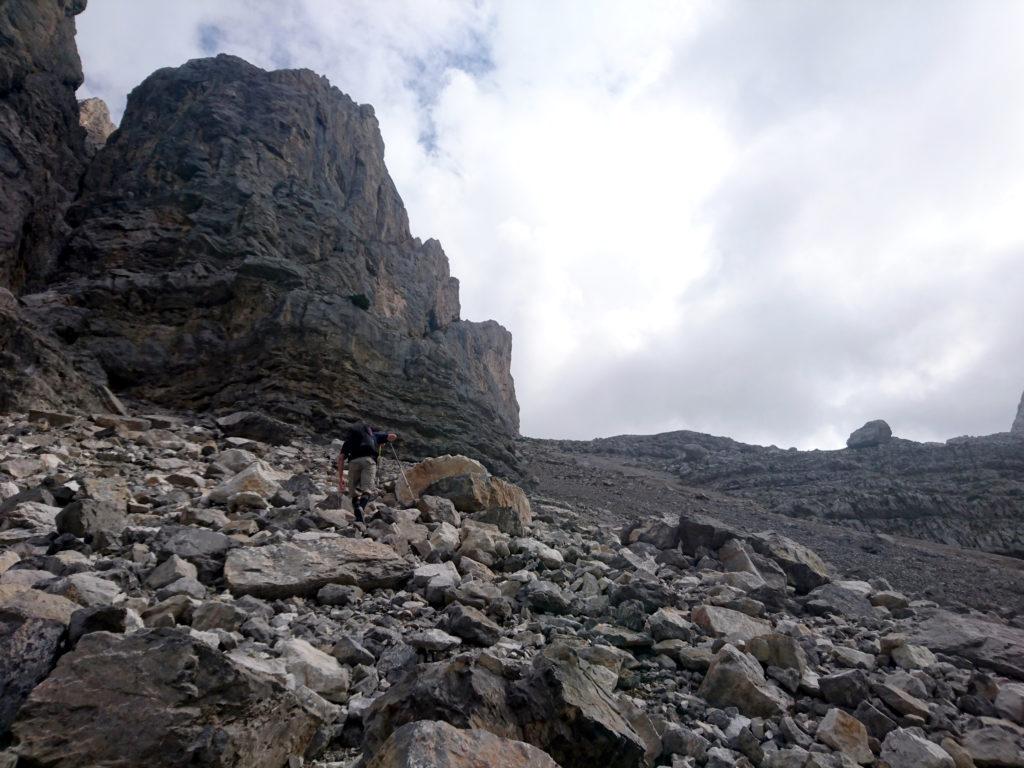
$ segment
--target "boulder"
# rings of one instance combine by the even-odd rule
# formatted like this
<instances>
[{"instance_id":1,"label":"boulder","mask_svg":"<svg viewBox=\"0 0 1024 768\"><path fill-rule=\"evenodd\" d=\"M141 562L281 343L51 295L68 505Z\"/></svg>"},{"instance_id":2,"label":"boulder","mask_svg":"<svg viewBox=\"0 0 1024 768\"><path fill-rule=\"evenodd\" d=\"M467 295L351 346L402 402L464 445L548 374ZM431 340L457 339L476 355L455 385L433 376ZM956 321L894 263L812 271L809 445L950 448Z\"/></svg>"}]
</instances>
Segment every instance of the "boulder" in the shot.
<instances>
[{"instance_id":1,"label":"boulder","mask_svg":"<svg viewBox=\"0 0 1024 768\"><path fill-rule=\"evenodd\" d=\"M324 536L259 547L243 547L232 550L225 561L224 576L233 594L272 598L313 595L326 584L356 585L364 590L401 585L410 577L412 568L389 546L370 540Z\"/></svg>"},{"instance_id":2,"label":"boulder","mask_svg":"<svg viewBox=\"0 0 1024 768\"><path fill-rule=\"evenodd\" d=\"M910 628L906 639L924 646L934 652L960 657L982 667L1024 682L1024 630L971 616L936 610Z\"/></svg>"},{"instance_id":3,"label":"boulder","mask_svg":"<svg viewBox=\"0 0 1024 768\"><path fill-rule=\"evenodd\" d=\"M342 702L347 700L350 681L348 672L335 657L319 650L301 638L293 638L279 642L275 647L288 672L293 675L296 681L314 691L329 701Z\"/></svg>"},{"instance_id":4,"label":"boulder","mask_svg":"<svg viewBox=\"0 0 1024 768\"><path fill-rule=\"evenodd\" d=\"M442 721L425 720L407 724L396 730L366 764L366 768L425 768L424 760L429 759L430 768L560 768L547 754L533 746L520 741L502 738L482 729L458 729Z\"/></svg>"},{"instance_id":5,"label":"boulder","mask_svg":"<svg viewBox=\"0 0 1024 768\"><path fill-rule=\"evenodd\" d=\"M210 491L209 498L212 502L226 504L235 496L241 493L254 493L265 499L269 499L280 490L280 486L273 472L265 463L257 461L244 469L231 478Z\"/></svg>"},{"instance_id":6,"label":"boulder","mask_svg":"<svg viewBox=\"0 0 1024 768\"><path fill-rule=\"evenodd\" d=\"M449 632L471 644L486 647L491 646L501 638L501 627L479 610L470 606L454 603L446 610L446 625Z\"/></svg>"},{"instance_id":7,"label":"boulder","mask_svg":"<svg viewBox=\"0 0 1024 768\"><path fill-rule=\"evenodd\" d=\"M191 563L181 558L176 554L172 554L151 571L146 578L146 585L153 589L159 589L181 578L187 578L196 579L198 574L196 567Z\"/></svg>"},{"instance_id":8,"label":"boulder","mask_svg":"<svg viewBox=\"0 0 1024 768\"><path fill-rule=\"evenodd\" d=\"M687 619L681 610L670 607L664 607L659 609L648 618L648 626L651 634L656 641L677 639L687 641L693 636L695 629L694 625Z\"/></svg>"},{"instance_id":9,"label":"boulder","mask_svg":"<svg viewBox=\"0 0 1024 768\"><path fill-rule=\"evenodd\" d=\"M790 636L776 633L772 633L754 637L747 642L745 650L765 666L773 666L786 669L795 669L801 676L808 666L806 653L796 639Z\"/></svg>"},{"instance_id":10,"label":"boulder","mask_svg":"<svg viewBox=\"0 0 1024 768\"><path fill-rule=\"evenodd\" d=\"M831 708L819 724L815 735L818 740L845 755L858 764L866 764L872 762L874 757L869 746L868 735L866 728L859 720L840 709Z\"/></svg>"},{"instance_id":11,"label":"boulder","mask_svg":"<svg viewBox=\"0 0 1024 768\"><path fill-rule=\"evenodd\" d=\"M813 589L807 596L806 609L812 613L819 615L832 614L858 618L870 617L874 615L873 607L867 597L869 592L856 587L864 582L833 582Z\"/></svg>"},{"instance_id":12,"label":"boulder","mask_svg":"<svg viewBox=\"0 0 1024 768\"><path fill-rule=\"evenodd\" d=\"M711 704L718 707L735 706L744 714L750 717L770 717L785 714L793 706L788 696L775 686L767 682L760 664L752 657L738 650L730 644L726 644L716 654L697 693Z\"/></svg>"},{"instance_id":13,"label":"boulder","mask_svg":"<svg viewBox=\"0 0 1024 768\"><path fill-rule=\"evenodd\" d=\"M29 693L51 670L62 648L68 625L80 606L66 598L15 585L0 584L0 661L0 738L6 733L18 710Z\"/></svg>"},{"instance_id":14,"label":"boulder","mask_svg":"<svg viewBox=\"0 0 1024 768\"><path fill-rule=\"evenodd\" d=\"M937 745L908 730L899 728L886 735L879 758L892 768L955 768L955 764L951 756Z\"/></svg>"},{"instance_id":15,"label":"boulder","mask_svg":"<svg viewBox=\"0 0 1024 768\"><path fill-rule=\"evenodd\" d=\"M144 765L154 768L190 765L229 767L277 768L303 755L321 721L316 713L276 681L254 673L178 629L156 629L121 636L100 631L83 636L74 651L63 656L52 674L33 690L12 728L20 756L27 762L63 768L91 765Z\"/></svg>"},{"instance_id":16,"label":"boulder","mask_svg":"<svg viewBox=\"0 0 1024 768\"><path fill-rule=\"evenodd\" d=\"M1020 725L1024 725L1024 684L1007 682L1000 685L994 704L997 711L1000 715Z\"/></svg>"},{"instance_id":17,"label":"boulder","mask_svg":"<svg viewBox=\"0 0 1024 768\"><path fill-rule=\"evenodd\" d=\"M92 499L75 501L63 508L56 518L57 530L61 533L69 533L79 538L91 540L99 548L105 547L118 540L127 523L126 510L111 502Z\"/></svg>"},{"instance_id":18,"label":"boulder","mask_svg":"<svg viewBox=\"0 0 1024 768\"><path fill-rule=\"evenodd\" d=\"M516 485L492 476L482 464L465 456L455 455L446 455L427 459L411 467L396 481L395 492L400 503L410 505L424 494L448 498L460 512L477 512L488 509L505 508L513 510L523 526L528 525L532 519L530 504L524 492Z\"/></svg>"},{"instance_id":19,"label":"boulder","mask_svg":"<svg viewBox=\"0 0 1024 768\"><path fill-rule=\"evenodd\" d=\"M966 731L962 741L963 746L977 767L981 768L1024 768L1024 731L1018 728L1016 734L1013 730L997 725L988 726Z\"/></svg>"},{"instance_id":20,"label":"boulder","mask_svg":"<svg viewBox=\"0 0 1024 768\"><path fill-rule=\"evenodd\" d=\"M723 637L729 642L735 643L748 641L757 636L770 634L772 630L771 624L767 621L749 616L743 613L727 608L703 604L695 607L692 611L693 621L712 637Z\"/></svg>"},{"instance_id":21,"label":"boulder","mask_svg":"<svg viewBox=\"0 0 1024 768\"><path fill-rule=\"evenodd\" d=\"M411 647L430 652L442 652L451 650L459 646L462 642L460 638L436 628L432 628L408 634L404 639Z\"/></svg>"},{"instance_id":22,"label":"boulder","mask_svg":"<svg viewBox=\"0 0 1024 768\"><path fill-rule=\"evenodd\" d=\"M856 449L876 447L888 443L892 437L892 430L884 420L874 420L868 422L851 434L846 442L847 448Z\"/></svg>"},{"instance_id":23,"label":"boulder","mask_svg":"<svg viewBox=\"0 0 1024 768\"><path fill-rule=\"evenodd\" d=\"M805 594L815 588L828 583L831 579L829 567L813 550L787 537L772 531L766 531L758 534L750 538L750 543L755 551L778 564L784 571L790 584L794 587L798 594Z\"/></svg>"}]
</instances>

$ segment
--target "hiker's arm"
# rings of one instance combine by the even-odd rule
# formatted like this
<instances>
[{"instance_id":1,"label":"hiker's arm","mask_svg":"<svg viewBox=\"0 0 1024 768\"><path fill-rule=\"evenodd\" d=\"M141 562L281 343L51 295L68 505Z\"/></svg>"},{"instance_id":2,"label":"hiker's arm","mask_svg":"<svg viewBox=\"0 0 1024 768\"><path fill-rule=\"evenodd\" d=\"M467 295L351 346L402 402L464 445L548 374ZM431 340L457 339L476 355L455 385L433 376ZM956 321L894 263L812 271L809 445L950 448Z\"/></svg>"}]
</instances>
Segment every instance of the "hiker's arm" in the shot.
<instances>
[{"instance_id":1,"label":"hiker's arm","mask_svg":"<svg viewBox=\"0 0 1024 768\"><path fill-rule=\"evenodd\" d=\"M346 488L346 483L344 474L345 464L345 459L344 454L339 453L337 461L338 479L338 487L339 493L344 493Z\"/></svg>"},{"instance_id":2,"label":"hiker's arm","mask_svg":"<svg viewBox=\"0 0 1024 768\"><path fill-rule=\"evenodd\" d=\"M388 442L393 442L397 439L397 435L394 433L390 433L380 432L374 434L375 439L379 442L387 441Z\"/></svg>"}]
</instances>

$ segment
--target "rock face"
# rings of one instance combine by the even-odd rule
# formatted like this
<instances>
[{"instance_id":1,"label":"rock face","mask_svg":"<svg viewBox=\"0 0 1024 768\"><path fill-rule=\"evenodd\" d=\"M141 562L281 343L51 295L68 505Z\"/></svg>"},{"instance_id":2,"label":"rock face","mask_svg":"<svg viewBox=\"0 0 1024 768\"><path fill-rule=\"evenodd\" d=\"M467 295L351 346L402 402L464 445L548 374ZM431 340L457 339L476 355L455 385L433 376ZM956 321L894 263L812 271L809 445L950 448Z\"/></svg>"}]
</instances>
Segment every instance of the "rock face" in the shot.
<instances>
[{"instance_id":1,"label":"rock face","mask_svg":"<svg viewBox=\"0 0 1024 768\"><path fill-rule=\"evenodd\" d=\"M854 449L876 447L890 441L892 437L892 430L884 420L873 420L851 433L847 441L847 447Z\"/></svg>"},{"instance_id":2,"label":"rock face","mask_svg":"<svg viewBox=\"0 0 1024 768\"><path fill-rule=\"evenodd\" d=\"M42 284L53 269L66 228L63 215L75 193L84 167L83 133L79 126L75 91L84 79L75 42L75 15L85 9L86 0L7 0L0 9L0 141L3 156L0 175L0 284L16 293Z\"/></svg>"},{"instance_id":3,"label":"rock face","mask_svg":"<svg viewBox=\"0 0 1024 768\"><path fill-rule=\"evenodd\" d=\"M78 102L80 123L85 132L85 148L88 155L93 156L105 145L109 136L117 128L111 121L109 110L105 102L98 98L89 98Z\"/></svg>"},{"instance_id":4,"label":"rock face","mask_svg":"<svg viewBox=\"0 0 1024 768\"><path fill-rule=\"evenodd\" d=\"M176 629L143 631L126 637L101 631L84 636L74 651L62 658L55 672L33 691L13 727L20 755L29 762L63 768L85 765L122 766L176 766L192 764L238 768L245 766L276 768L286 763L289 755L302 752L316 731L318 717L280 684L240 667L220 652L194 640Z\"/></svg>"},{"instance_id":5,"label":"rock face","mask_svg":"<svg viewBox=\"0 0 1024 768\"><path fill-rule=\"evenodd\" d=\"M155 72L131 93L121 126L89 166L80 196L69 213L74 229L61 257L61 279L35 309L59 337L72 340L71 354L96 362L115 390L163 404L199 409L251 408L328 433L360 419L378 422L400 432L409 450L472 453L499 471L516 464L511 441L518 432L518 410L510 371L511 336L496 323L460 321L457 281L449 275L447 258L436 240L420 241L410 235L406 211L383 162L384 147L372 107L359 105L309 70L265 72L235 57L221 56Z\"/></svg>"}]
</instances>

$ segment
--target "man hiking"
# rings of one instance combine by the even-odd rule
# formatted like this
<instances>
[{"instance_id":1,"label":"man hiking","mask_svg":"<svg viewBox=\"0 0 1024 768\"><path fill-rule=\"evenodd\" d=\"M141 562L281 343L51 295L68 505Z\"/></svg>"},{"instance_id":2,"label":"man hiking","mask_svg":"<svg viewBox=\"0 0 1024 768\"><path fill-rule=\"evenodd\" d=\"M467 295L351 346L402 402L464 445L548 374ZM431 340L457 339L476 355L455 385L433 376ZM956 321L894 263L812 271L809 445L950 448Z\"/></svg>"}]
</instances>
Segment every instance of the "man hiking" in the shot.
<instances>
[{"instance_id":1,"label":"man hiking","mask_svg":"<svg viewBox=\"0 0 1024 768\"><path fill-rule=\"evenodd\" d=\"M362 424L351 427L347 432L337 459L339 493L344 494L346 490L345 467L346 459L349 463L348 484L353 504L353 509L356 521L363 522L363 512L376 493L377 460L381 448L385 442L392 442L398 438L396 434L379 431L370 425Z\"/></svg>"}]
</instances>

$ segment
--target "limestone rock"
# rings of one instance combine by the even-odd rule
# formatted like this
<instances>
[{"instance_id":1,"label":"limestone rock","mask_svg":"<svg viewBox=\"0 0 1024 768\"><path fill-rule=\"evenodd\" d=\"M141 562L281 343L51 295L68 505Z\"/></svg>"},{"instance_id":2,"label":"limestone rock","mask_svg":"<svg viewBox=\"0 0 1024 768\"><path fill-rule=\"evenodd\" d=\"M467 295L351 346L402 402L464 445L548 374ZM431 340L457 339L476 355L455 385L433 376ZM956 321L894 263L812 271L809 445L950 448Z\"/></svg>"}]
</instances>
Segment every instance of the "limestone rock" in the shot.
<instances>
[{"instance_id":1,"label":"limestone rock","mask_svg":"<svg viewBox=\"0 0 1024 768\"><path fill-rule=\"evenodd\" d=\"M63 768L87 765L117 765L176 766L195 764L226 767L244 765L256 768L280 768L292 757L301 757L321 720L280 684L248 670L179 630L144 630L127 636L98 631L84 636L72 652L63 656L52 674L33 690L12 728L23 760Z\"/></svg>"},{"instance_id":2,"label":"limestone rock","mask_svg":"<svg viewBox=\"0 0 1024 768\"><path fill-rule=\"evenodd\" d=\"M1013 435L1024 435L1024 395L1023 393L1021 399L1016 416L1010 430Z\"/></svg>"},{"instance_id":3,"label":"limestone rock","mask_svg":"<svg viewBox=\"0 0 1024 768\"><path fill-rule=\"evenodd\" d=\"M420 768L428 754L431 768L559 768L547 754L533 746L520 741L505 739L481 729L459 729L441 721L418 721L403 726L395 731L367 763L365 768Z\"/></svg>"},{"instance_id":4,"label":"limestone rock","mask_svg":"<svg viewBox=\"0 0 1024 768\"><path fill-rule=\"evenodd\" d=\"M980 666L1024 682L1024 630L974 617L938 610L914 625L907 639L927 647L934 652L962 657Z\"/></svg>"},{"instance_id":5,"label":"limestone rock","mask_svg":"<svg viewBox=\"0 0 1024 768\"><path fill-rule=\"evenodd\" d=\"M731 609L706 604L697 606L692 611L693 621L713 637L724 637L729 642L744 642L761 635L769 635L772 631L771 624L764 620L755 618Z\"/></svg>"},{"instance_id":6,"label":"limestone rock","mask_svg":"<svg viewBox=\"0 0 1024 768\"><path fill-rule=\"evenodd\" d=\"M293 638L279 643L276 648L288 672L294 676L297 681L330 701L344 702L347 698L350 681L348 671L341 666L336 658L319 650L300 638Z\"/></svg>"},{"instance_id":7,"label":"limestone rock","mask_svg":"<svg viewBox=\"0 0 1024 768\"><path fill-rule=\"evenodd\" d=\"M847 441L847 447L853 449L875 447L887 443L892 437L892 430L884 420L875 420L868 422L860 428L851 433Z\"/></svg>"},{"instance_id":8,"label":"limestone rock","mask_svg":"<svg viewBox=\"0 0 1024 768\"><path fill-rule=\"evenodd\" d=\"M880 756L891 768L956 768L953 759L939 746L907 730L900 728L889 733L885 738Z\"/></svg>"},{"instance_id":9,"label":"limestone rock","mask_svg":"<svg viewBox=\"0 0 1024 768\"><path fill-rule=\"evenodd\" d=\"M36 684L50 672L62 647L68 624L79 606L63 597L20 586L0 584L0 647L4 648L0 656L0 734L5 733L22 703Z\"/></svg>"},{"instance_id":10,"label":"limestone rock","mask_svg":"<svg viewBox=\"0 0 1024 768\"><path fill-rule=\"evenodd\" d=\"M67 506L57 515L55 520L58 531L62 533L70 533L75 536L95 542L97 546L104 547L117 540L127 524L126 512L110 502L91 499L86 499L73 502Z\"/></svg>"},{"instance_id":11,"label":"limestone rock","mask_svg":"<svg viewBox=\"0 0 1024 768\"><path fill-rule=\"evenodd\" d=\"M111 133L117 128L111 121L109 110L105 102L101 99L93 97L78 102L80 124L85 131L85 145L86 153L91 156L102 149Z\"/></svg>"},{"instance_id":12,"label":"limestone rock","mask_svg":"<svg viewBox=\"0 0 1024 768\"><path fill-rule=\"evenodd\" d=\"M1021 744L1024 740L1024 732L1015 733L1011 730L994 725L967 731L963 739L963 747L979 768L986 768L990 766L1002 768L1024 768L1024 749Z\"/></svg>"},{"instance_id":13,"label":"limestone rock","mask_svg":"<svg viewBox=\"0 0 1024 768\"><path fill-rule=\"evenodd\" d=\"M231 478L210 491L209 497L211 501L218 503L226 503L237 494L248 492L254 493L266 499L270 498L280 489L280 485L268 466L260 462L255 462Z\"/></svg>"},{"instance_id":14,"label":"limestone rock","mask_svg":"<svg viewBox=\"0 0 1024 768\"><path fill-rule=\"evenodd\" d=\"M816 735L819 740L847 756L858 764L866 764L872 762L874 758L869 746L867 730L859 720L840 709L834 708L829 710L825 717L818 726Z\"/></svg>"},{"instance_id":15,"label":"limestone rock","mask_svg":"<svg viewBox=\"0 0 1024 768\"><path fill-rule=\"evenodd\" d=\"M240 547L229 552L224 567L224 575L230 589L236 595L251 595L267 598L277 598L301 595L313 595L326 584L354 585L364 589L395 586L407 580L411 574L411 568L391 547L366 539L349 539L337 537L323 537L258 547Z\"/></svg>"},{"instance_id":16,"label":"limestone rock","mask_svg":"<svg viewBox=\"0 0 1024 768\"><path fill-rule=\"evenodd\" d=\"M751 656L741 652L727 643L718 652L713 659L698 693L710 703L718 707L735 706L749 717L768 717L785 714L793 704L781 690L766 681L762 668Z\"/></svg>"},{"instance_id":17,"label":"limestone rock","mask_svg":"<svg viewBox=\"0 0 1024 768\"><path fill-rule=\"evenodd\" d=\"M410 504L424 495L448 498L460 512L479 512L485 510L502 508L511 510L519 520L519 528L528 525L533 517L530 504L525 494L518 486L491 475L481 463L462 455L447 455L429 458L416 464L397 480L395 491L400 503Z\"/></svg>"}]
</instances>

